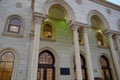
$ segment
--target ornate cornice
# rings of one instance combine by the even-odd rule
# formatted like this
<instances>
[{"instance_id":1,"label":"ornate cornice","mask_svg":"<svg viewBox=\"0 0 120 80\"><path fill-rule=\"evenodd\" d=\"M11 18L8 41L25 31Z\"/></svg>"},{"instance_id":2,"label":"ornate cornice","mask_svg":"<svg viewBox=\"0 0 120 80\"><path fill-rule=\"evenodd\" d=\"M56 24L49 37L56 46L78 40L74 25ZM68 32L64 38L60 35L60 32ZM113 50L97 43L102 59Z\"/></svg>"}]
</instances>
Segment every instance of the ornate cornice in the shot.
<instances>
[{"instance_id":1,"label":"ornate cornice","mask_svg":"<svg viewBox=\"0 0 120 80\"><path fill-rule=\"evenodd\" d=\"M34 20L33 18L34 22L39 23L45 19L45 17L42 13L34 12L34 18L33 16Z\"/></svg>"},{"instance_id":2,"label":"ornate cornice","mask_svg":"<svg viewBox=\"0 0 120 80\"><path fill-rule=\"evenodd\" d=\"M109 34L110 33L114 35L120 35L120 32L112 30L106 29L102 32L105 34Z\"/></svg>"},{"instance_id":3,"label":"ornate cornice","mask_svg":"<svg viewBox=\"0 0 120 80\"><path fill-rule=\"evenodd\" d=\"M113 9L120 11L120 6L112 3L105 0L90 0L88 1L92 1L100 4Z\"/></svg>"},{"instance_id":4,"label":"ornate cornice","mask_svg":"<svg viewBox=\"0 0 120 80\"><path fill-rule=\"evenodd\" d=\"M83 23L79 22L75 21L77 22L72 22L70 26L69 25L70 29L72 26L79 26L79 28L84 28L82 27L90 28L88 24Z\"/></svg>"},{"instance_id":5,"label":"ornate cornice","mask_svg":"<svg viewBox=\"0 0 120 80\"><path fill-rule=\"evenodd\" d=\"M81 27L85 27L89 28L89 25L84 23L78 22L74 22L73 25L76 25Z\"/></svg>"},{"instance_id":6,"label":"ornate cornice","mask_svg":"<svg viewBox=\"0 0 120 80\"><path fill-rule=\"evenodd\" d=\"M73 30L77 29L90 28L88 25L88 24L77 22L73 22L69 27Z\"/></svg>"}]
</instances>

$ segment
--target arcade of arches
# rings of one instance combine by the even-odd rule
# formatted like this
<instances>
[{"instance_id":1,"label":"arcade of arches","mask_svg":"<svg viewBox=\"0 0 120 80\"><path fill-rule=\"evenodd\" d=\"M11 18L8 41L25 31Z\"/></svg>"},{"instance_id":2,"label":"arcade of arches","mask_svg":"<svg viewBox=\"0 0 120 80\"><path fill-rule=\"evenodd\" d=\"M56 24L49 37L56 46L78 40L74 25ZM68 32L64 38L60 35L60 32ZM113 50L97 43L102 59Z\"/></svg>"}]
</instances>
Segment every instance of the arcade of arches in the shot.
<instances>
[{"instance_id":1,"label":"arcade of arches","mask_svg":"<svg viewBox=\"0 0 120 80\"><path fill-rule=\"evenodd\" d=\"M18 2L17 0L13 0L14 3L11 3L11 0L7 2L4 0L0 0L0 15L0 73L0 80L120 80L120 39L120 18L120 7L105 1L99 0L101 1L91 0L27 0L24 4L21 0Z\"/></svg>"}]
</instances>

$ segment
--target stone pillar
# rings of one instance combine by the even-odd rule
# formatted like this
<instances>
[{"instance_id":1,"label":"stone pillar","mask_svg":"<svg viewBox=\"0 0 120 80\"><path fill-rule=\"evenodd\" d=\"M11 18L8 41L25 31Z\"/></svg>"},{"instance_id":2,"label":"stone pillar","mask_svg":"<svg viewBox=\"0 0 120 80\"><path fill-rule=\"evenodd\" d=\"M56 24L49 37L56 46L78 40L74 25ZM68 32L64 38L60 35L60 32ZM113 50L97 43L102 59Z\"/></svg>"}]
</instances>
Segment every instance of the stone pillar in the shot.
<instances>
[{"instance_id":1,"label":"stone pillar","mask_svg":"<svg viewBox=\"0 0 120 80\"><path fill-rule=\"evenodd\" d=\"M118 50L119 55L120 53L120 44L119 35L116 35L115 38Z\"/></svg>"},{"instance_id":2,"label":"stone pillar","mask_svg":"<svg viewBox=\"0 0 120 80\"><path fill-rule=\"evenodd\" d=\"M42 22L44 18L42 17L41 16L41 15L37 13L38 14L35 14L34 20L35 24L35 27L34 38L32 46L32 51L30 57L30 61L31 61L29 65L30 66L29 69L30 67L29 71L30 70L28 74L29 74L29 76L28 80L37 80L37 75L38 61L39 52L40 38L40 31Z\"/></svg>"},{"instance_id":3,"label":"stone pillar","mask_svg":"<svg viewBox=\"0 0 120 80\"><path fill-rule=\"evenodd\" d=\"M116 53L113 41L112 36L114 34L110 33L106 35L108 35L109 42L111 53L115 67L116 72L117 74L118 80L120 80L120 67Z\"/></svg>"},{"instance_id":4,"label":"stone pillar","mask_svg":"<svg viewBox=\"0 0 120 80\"><path fill-rule=\"evenodd\" d=\"M84 28L83 30L84 40L85 44L84 42L85 46L86 56L87 67L88 75L88 80L94 80L94 77L93 70L91 57L89 44L87 32L87 28Z\"/></svg>"},{"instance_id":5,"label":"stone pillar","mask_svg":"<svg viewBox=\"0 0 120 80\"><path fill-rule=\"evenodd\" d=\"M78 37L78 26L74 25L72 26L73 34L74 44L74 48L75 52L74 50L75 54L75 58L76 68L77 80L82 80L82 70L81 65L80 52L79 44Z\"/></svg>"}]
</instances>

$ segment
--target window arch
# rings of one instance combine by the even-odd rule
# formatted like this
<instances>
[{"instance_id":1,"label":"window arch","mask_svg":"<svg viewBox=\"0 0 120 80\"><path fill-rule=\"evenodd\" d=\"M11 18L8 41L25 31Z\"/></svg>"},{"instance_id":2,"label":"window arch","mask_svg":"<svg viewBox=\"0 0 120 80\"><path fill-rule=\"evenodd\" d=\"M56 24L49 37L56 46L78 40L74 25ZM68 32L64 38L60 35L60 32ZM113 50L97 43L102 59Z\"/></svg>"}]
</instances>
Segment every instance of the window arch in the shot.
<instances>
[{"instance_id":1,"label":"window arch","mask_svg":"<svg viewBox=\"0 0 120 80\"><path fill-rule=\"evenodd\" d=\"M24 22L21 17L17 15L12 15L14 16L10 16L7 20L7 23L5 27L5 29L3 33L4 35L16 37L22 37L23 36L23 32Z\"/></svg>"},{"instance_id":2,"label":"window arch","mask_svg":"<svg viewBox=\"0 0 120 80\"><path fill-rule=\"evenodd\" d=\"M20 31L21 24L21 20L18 18L13 18L11 19L10 19L8 28L8 32L19 33Z\"/></svg>"},{"instance_id":3,"label":"window arch","mask_svg":"<svg viewBox=\"0 0 120 80\"><path fill-rule=\"evenodd\" d=\"M52 38L52 26L48 24L45 24L43 28L43 34L44 38Z\"/></svg>"},{"instance_id":4,"label":"window arch","mask_svg":"<svg viewBox=\"0 0 120 80\"><path fill-rule=\"evenodd\" d=\"M15 56L12 51L8 51L10 50L6 51L0 56L0 80L11 80L12 76L13 68L14 66Z\"/></svg>"},{"instance_id":5,"label":"window arch","mask_svg":"<svg viewBox=\"0 0 120 80\"><path fill-rule=\"evenodd\" d=\"M112 77L109 63L108 59L103 55L102 55L100 59L101 68L103 77L104 80L112 80Z\"/></svg>"},{"instance_id":6,"label":"window arch","mask_svg":"<svg viewBox=\"0 0 120 80\"><path fill-rule=\"evenodd\" d=\"M54 65L55 61L54 57L50 51L46 50L42 51L39 55L38 66L38 73L37 80L55 80L55 69Z\"/></svg>"},{"instance_id":7,"label":"window arch","mask_svg":"<svg viewBox=\"0 0 120 80\"><path fill-rule=\"evenodd\" d=\"M101 19L103 18L96 14L93 14L90 19L91 21L91 26L94 31L95 31L96 37L95 35L97 44L98 47L107 48L108 46L108 40L104 33L106 25L105 24L103 19Z\"/></svg>"},{"instance_id":8,"label":"window arch","mask_svg":"<svg viewBox=\"0 0 120 80\"><path fill-rule=\"evenodd\" d=\"M87 77L87 72L85 59L83 55L80 55L81 61L82 74L82 76L83 80L88 80ZM76 69L75 58L75 56L73 61L74 63L74 80L77 80Z\"/></svg>"}]
</instances>

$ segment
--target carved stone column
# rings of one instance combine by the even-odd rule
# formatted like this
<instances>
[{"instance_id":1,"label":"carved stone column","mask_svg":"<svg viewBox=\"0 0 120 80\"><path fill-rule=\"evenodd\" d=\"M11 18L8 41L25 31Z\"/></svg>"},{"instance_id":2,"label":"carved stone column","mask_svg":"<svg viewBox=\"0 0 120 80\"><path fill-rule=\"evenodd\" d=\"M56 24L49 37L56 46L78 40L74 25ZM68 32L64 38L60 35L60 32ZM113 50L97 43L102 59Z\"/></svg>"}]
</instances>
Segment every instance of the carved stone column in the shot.
<instances>
[{"instance_id":1,"label":"carved stone column","mask_svg":"<svg viewBox=\"0 0 120 80\"><path fill-rule=\"evenodd\" d=\"M44 19L42 15L38 13L35 13L34 16L35 30L34 35L34 39L32 44L31 45L31 50L32 48L31 52L32 51L30 55L30 58L29 69L28 73L29 71L28 75L29 73L29 78L26 80L37 80L37 75L38 61L39 52L40 38L40 32L41 26L43 19Z\"/></svg>"},{"instance_id":2,"label":"carved stone column","mask_svg":"<svg viewBox=\"0 0 120 80\"><path fill-rule=\"evenodd\" d=\"M73 34L74 44L75 58L76 68L77 80L82 80L82 72L81 65L80 52L79 44L78 37L78 27L80 26L74 25L72 26Z\"/></svg>"},{"instance_id":3,"label":"carved stone column","mask_svg":"<svg viewBox=\"0 0 120 80\"><path fill-rule=\"evenodd\" d=\"M87 67L88 75L88 80L94 80L93 70L91 56L89 44L87 31L88 29L87 28L83 28L83 32L84 40L85 44L84 42L85 46L86 56Z\"/></svg>"},{"instance_id":4,"label":"carved stone column","mask_svg":"<svg viewBox=\"0 0 120 80\"><path fill-rule=\"evenodd\" d=\"M109 40L110 48L113 60L115 67L115 69L117 74L118 80L120 80L120 67L116 53L113 41L112 36L114 34L110 33L107 33L108 38Z\"/></svg>"},{"instance_id":5,"label":"carved stone column","mask_svg":"<svg viewBox=\"0 0 120 80\"><path fill-rule=\"evenodd\" d=\"M115 38L116 43L117 45L119 55L120 53L120 44L119 35L116 35Z\"/></svg>"}]
</instances>

